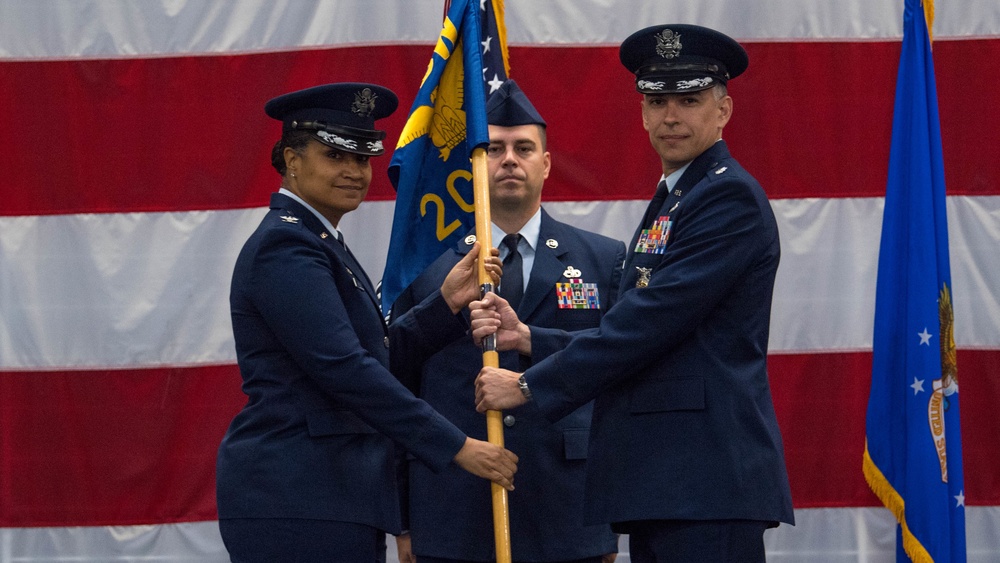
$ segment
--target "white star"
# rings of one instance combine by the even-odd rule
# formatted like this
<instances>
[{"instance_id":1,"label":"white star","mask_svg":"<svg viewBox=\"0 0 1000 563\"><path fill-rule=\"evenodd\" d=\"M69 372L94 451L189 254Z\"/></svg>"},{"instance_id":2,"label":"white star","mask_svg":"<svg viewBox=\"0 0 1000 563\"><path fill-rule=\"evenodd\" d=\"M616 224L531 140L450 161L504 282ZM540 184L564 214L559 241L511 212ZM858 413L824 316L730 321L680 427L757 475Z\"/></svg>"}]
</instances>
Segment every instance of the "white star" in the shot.
<instances>
[{"instance_id":1,"label":"white star","mask_svg":"<svg viewBox=\"0 0 1000 563\"><path fill-rule=\"evenodd\" d=\"M958 495L953 498L955 498L957 502L956 507L963 506L965 506L965 501L964 490L962 490Z\"/></svg>"},{"instance_id":2,"label":"white star","mask_svg":"<svg viewBox=\"0 0 1000 563\"><path fill-rule=\"evenodd\" d=\"M927 328L925 327L922 333L918 333L918 337L919 335L921 340L919 345L926 345L930 346L929 341L933 335L927 332Z\"/></svg>"},{"instance_id":3,"label":"white star","mask_svg":"<svg viewBox=\"0 0 1000 563\"><path fill-rule=\"evenodd\" d=\"M497 74L495 74L493 79L487 83L491 86L490 93L496 92L503 83L503 80L500 80Z\"/></svg>"},{"instance_id":4,"label":"white star","mask_svg":"<svg viewBox=\"0 0 1000 563\"><path fill-rule=\"evenodd\" d=\"M483 47L482 53L484 54L490 51L490 45L492 38L491 36L487 36L486 40L481 42L481 43Z\"/></svg>"},{"instance_id":5,"label":"white star","mask_svg":"<svg viewBox=\"0 0 1000 563\"><path fill-rule=\"evenodd\" d=\"M480 0L480 7L481 11L485 11L486 9L485 4L486 0Z\"/></svg>"},{"instance_id":6,"label":"white star","mask_svg":"<svg viewBox=\"0 0 1000 563\"><path fill-rule=\"evenodd\" d=\"M914 395L916 395L920 392L924 392L923 385L924 380L919 380L914 376L914 383L909 386L914 389Z\"/></svg>"},{"instance_id":7,"label":"white star","mask_svg":"<svg viewBox=\"0 0 1000 563\"><path fill-rule=\"evenodd\" d=\"M485 66L482 70L483 77L484 83L486 80L486 73L488 69Z\"/></svg>"}]
</instances>

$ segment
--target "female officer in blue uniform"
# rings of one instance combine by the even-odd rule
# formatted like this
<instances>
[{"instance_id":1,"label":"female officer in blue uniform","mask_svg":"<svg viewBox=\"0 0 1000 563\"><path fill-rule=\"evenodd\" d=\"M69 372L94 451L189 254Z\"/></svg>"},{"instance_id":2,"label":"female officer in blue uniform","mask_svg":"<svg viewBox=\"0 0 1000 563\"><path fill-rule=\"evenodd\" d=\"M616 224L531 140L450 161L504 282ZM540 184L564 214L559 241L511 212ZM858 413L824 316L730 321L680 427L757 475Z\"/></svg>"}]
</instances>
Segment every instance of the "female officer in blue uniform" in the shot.
<instances>
[{"instance_id":1,"label":"female officer in blue uniform","mask_svg":"<svg viewBox=\"0 0 1000 563\"><path fill-rule=\"evenodd\" d=\"M283 122L282 136L272 151L272 164L282 177L281 189L271 197L269 212L241 250L233 274L230 303L238 362L248 402L233 420L218 451L217 496L221 535L233 561L385 561L385 532L400 533L400 519L394 465L396 444L439 471L452 463L511 489L516 457L507 450L465 436L458 428L408 391L388 371L388 333L370 280L343 242L337 227L342 216L361 205L373 176L369 158L383 153L384 132L374 129L375 120L392 114L398 102L391 90L373 84L343 83L324 85L280 96L266 103L266 114ZM451 271L441 290L458 310L479 295L474 251ZM499 258L487 267L499 275Z\"/></svg>"}]
</instances>

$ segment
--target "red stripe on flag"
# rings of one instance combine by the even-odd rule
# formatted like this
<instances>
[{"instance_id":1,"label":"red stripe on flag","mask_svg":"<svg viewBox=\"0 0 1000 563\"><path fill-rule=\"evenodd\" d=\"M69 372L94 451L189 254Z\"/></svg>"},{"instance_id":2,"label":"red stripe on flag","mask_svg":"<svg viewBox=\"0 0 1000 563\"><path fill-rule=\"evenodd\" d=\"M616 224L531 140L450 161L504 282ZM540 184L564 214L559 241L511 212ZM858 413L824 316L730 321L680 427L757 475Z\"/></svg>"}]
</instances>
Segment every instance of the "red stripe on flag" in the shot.
<instances>
[{"instance_id":1,"label":"red stripe on flag","mask_svg":"<svg viewBox=\"0 0 1000 563\"><path fill-rule=\"evenodd\" d=\"M208 520L216 518L214 473L216 450L232 417L245 402L236 365L212 367L88 372L0 372L0 527L103 525L118 525ZM871 369L871 353L833 354L772 355L769 359L772 390L784 441L795 507L799 508L877 506L861 475L865 412ZM1000 351L961 351L958 358L962 403L962 424L968 505L1000 505L1000 476L996 471L996 452L1000 450L1000 419L994 413L1000 398L1000 381L994 375L1000 362Z\"/></svg>"},{"instance_id":2,"label":"red stripe on flag","mask_svg":"<svg viewBox=\"0 0 1000 563\"><path fill-rule=\"evenodd\" d=\"M771 355L768 360L771 388L783 437L795 508L881 506L866 484L861 471L865 434L865 416L871 378L872 352L815 354ZM994 376L1000 361L1000 350L958 350L958 361L961 401L962 445L965 471L966 505L1000 506L1000 474L996 472L997 454L1000 449L1000 417L995 416L995 406L1000 400L1000 380Z\"/></svg>"},{"instance_id":3,"label":"red stripe on flag","mask_svg":"<svg viewBox=\"0 0 1000 563\"><path fill-rule=\"evenodd\" d=\"M0 131L3 139L16 141L0 153L0 169L5 169L5 200L0 215L33 215L94 212L209 210L265 206L281 180L270 164L270 150L280 134L280 124L264 115L264 102L276 95L316 84L318 76L328 81L364 81L385 84L402 97L412 99L424 70L431 47L362 47L223 56L0 63L0 91L4 92L4 103L0 105ZM391 199L391 188L384 174L388 156L374 165L380 168L372 192L373 199ZM393 144L405 121L405 111L379 123L393 133L386 142Z\"/></svg>"},{"instance_id":4,"label":"red stripe on flag","mask_svg":"<svg viewBox=\"0 0 1000 563\"><path fill-rule=\"evenodd\" d=\"M236 365L223 366L114 371L58 372L0 372L0 527L88 525L117 525L209 520L217 518L215 504L215 453L229 422L245 402Z\"/></svg>"},{"instance_id":5,"label":"red stripe on flag","mask_svg":"<svg viewBox=\"0 0 1000 563\"><path fill-rule=\"evenodd\" d=\"M0 63L0 87L6 102L0 105L0 137L14 141L0 156L0 169L5 170L5 199L0 215L219 209L264 206L279 180L269 165L270 150L280 127L261 112L264 102L274 95L314 84L318 75L329 81L363 80L385 84L399 94L402 108L410 107L432 47L399 45L225 56ZM900 46L898 42L748 43L751 65L747 73L731 84L736 112L724 135L735 153L774 198L880 196L884 194L894 86ZM523 47L511 47L512 73L548 121L550 145L555 162L545 195L547 201L646 199L659 173L657 159L642 134L638 97L614 47ZM968 108L982 106L981 89L969 88L963 74L970 68L989 68L1000 56L1000 39L935 42L935 52L948 191L952 195L1000 195L1000 170L966 157L1000 143L1000 112L981 112L969 120ZM385 173L388 157L374 160L375 175L369 200L394 199ZM392 145L405 122L405 110L384 121Z\"/></svg>"}]
</instances>

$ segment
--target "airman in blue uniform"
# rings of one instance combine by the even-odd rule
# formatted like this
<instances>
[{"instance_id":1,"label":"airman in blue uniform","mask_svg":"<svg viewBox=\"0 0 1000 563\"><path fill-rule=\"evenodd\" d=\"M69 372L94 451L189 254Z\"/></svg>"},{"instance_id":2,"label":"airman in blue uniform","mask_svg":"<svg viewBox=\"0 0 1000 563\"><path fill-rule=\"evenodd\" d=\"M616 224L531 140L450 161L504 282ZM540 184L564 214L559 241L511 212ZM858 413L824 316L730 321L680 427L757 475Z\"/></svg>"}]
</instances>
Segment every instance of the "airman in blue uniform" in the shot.
<instances>
[{"instance_id":1,"label":"airman in blue uniform","mask_svg":"<svg viewBox=\"0 0 1000 563\"><path fill-rule=\"evenodd\" d=\"M541 208L541 192L552 162L545 143L545 121L513 80L507 80L487 103L490 143L487 148L493 241L510 241L500 245L505 270L499 291L518 303L518 314L531 326L526 348L500 353L500 365L517 371L548 356L568 342L570 331L594 328L616 299L625 252L623 243L558 222ZM512 556L515 562L559 562L600 563L605 556L612 561L618 540L607 524L586 525L581 518L592 405L586 402L555 423L545 419L532 403L503 413L505 446L521 458L516 489L508 497ZM482 363L482 353L468 334L468 311L457 314L445 305L438 288L447 272L470 252L475 237L471 235L437 260L403 292L392 307L391 362L394 373L418 395L471 436L486 437L486 419L472 405L474 379ZM398 540L402 560L411 551L419 563L495 561L490 490L484 483L452 469L438 472L419 459L410 459L404 472L409 481L409 495L405 500L409 534Z\"/></svg>"}]
</instances>

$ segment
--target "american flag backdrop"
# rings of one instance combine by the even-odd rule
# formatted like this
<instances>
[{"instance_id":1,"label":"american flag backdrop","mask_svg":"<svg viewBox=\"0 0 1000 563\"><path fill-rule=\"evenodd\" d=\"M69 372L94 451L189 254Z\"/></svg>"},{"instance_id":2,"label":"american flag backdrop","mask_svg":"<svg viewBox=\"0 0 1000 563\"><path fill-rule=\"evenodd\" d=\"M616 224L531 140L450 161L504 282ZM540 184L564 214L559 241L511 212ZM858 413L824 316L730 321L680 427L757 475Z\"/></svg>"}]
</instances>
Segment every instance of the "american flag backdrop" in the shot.
<instances>
[{"instance_id":1,"label":"american flag backdrop","mask_svg":"<svg viewBox=\"0 0 1000 563\"><path fill-rule=\"evenodd\" d=\"M419 87L442 22L442 0L159 0L0 0L0 562L83 561L226 561L215 519L215 451L231 418L243 404L228 311L229 282L236 254L261 217L279 181L268 160L281 125L263 115L263 103L275 95L329 81L369 81L387 85L399 95L401 109L383 123L394 146ZM742 41L751 57L749 71L729 84L736 108L723 136L736 157L763 184L778 218L782 249L772 316L769 365L772 388L784 440L798 525L769 531L765 536L770 561L893 561L896 523L867 487L861 469L871 369L876 272L902 30L903 0L505 0L511 74L546 119L553 167L542 197L556 219L628 240L661 174L643 127L632 79L618 61L618 43L632 32L655 23L682 22L714 27ZM1000 91L993 86L1000 49L1000 4L993 0L938 1L932 32L946 184L957 365L961 383L968 561L1000 561L1000 193ZM375 174L367 202L340 222L348 243L374 278L384 270L394 201L386 156L373 159Z\"/></svg>"}]
</instances>

